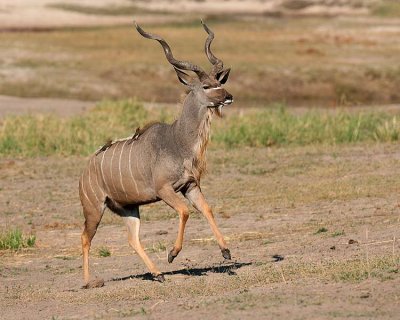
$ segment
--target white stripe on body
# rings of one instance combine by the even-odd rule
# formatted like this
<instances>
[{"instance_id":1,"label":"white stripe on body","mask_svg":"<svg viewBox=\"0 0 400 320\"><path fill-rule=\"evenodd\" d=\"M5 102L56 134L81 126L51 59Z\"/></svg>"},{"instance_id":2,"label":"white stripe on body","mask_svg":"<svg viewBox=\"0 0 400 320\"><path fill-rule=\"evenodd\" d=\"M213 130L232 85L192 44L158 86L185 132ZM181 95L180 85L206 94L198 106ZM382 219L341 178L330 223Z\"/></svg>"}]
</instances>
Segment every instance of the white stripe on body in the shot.
<instances>
[{"instance_id":1,"label":"white stripe on body","mask_svg":"<svg viewBox=\"0 0 400 320\"><path fill-rule=\"evenodd\" d=\"M91 176L90 172L92 160L95 158L93 156L89 162L89 174L88 172L89 178L89 185L92 191L96 198L97 202L98 203L99 203L99 199L93 187L91 180Z\"/></svg>"},{"instance_id":2,"label":"white stripe on body","mask_svg":"<svg viewBox=\"0 0 400 320\"><path fill-rule=\"evenodd\" d=\"M109 150L107 149L103 152L102 157L102 158L101 162L100 167L103 183L108 192L109 192L109 189L107 183L105 183L104 172L103 165L105 153Z\"/></svg>"},{"instance_id":3,"label":"white stripe on body","mask_svg":"<svg viewBox=\"0 0 400 320\"><path fill-rule=\"evenodd\" d=\"M121 162L122 154L124 150L124 148L128 140L126 140L123 145L121 149L119 160L119 170L120 180L121 186L125 195L126 200L128 201L128 196L124 186L122 177Z\"/></svg>"},{"instance_id":4,"label":"white stripe on body","mask_svg":"<svg viewBox=\"0 0 400 320\"><path fill-rule=\"evenodd\" d=\"M133 175L131 162L131 158L133 142L132 142L130 147L129 156L129 167L130 175L134 184L135 188L136 194L138 194L138 189L137 184Z\"/></svg>"},{"instance_id":5,"label":"white stripe on body","mask_svg":"<svg viewBox=\"0 0 400 320\"><path fill-rule=\"evenodd\" d=\"M93 203L92 202L89 198L84 187L84 173L81 178L81 188L84 195L89 202L89 203Z\"/></svg>"},{"instance_id":6,"label":"white stripe on body","mask_svg":"<svg viewBox=\"0 0 400 320\"><path fill-rule=\"evenodd\" d=\"M102 196L104 196L104 191L103 189L100 185L98 179L97 164L95 160L94 168L95 166L95 170L96 182L97 186L102 193ZM94 158L96 158L95 156Z\"/></svg>"},{"instance_id":7,"label":"white stripe on body","mask_svg":"<svg viewBox=\"0 0 400 320\"><path fill-rule=\"evenodd\" d=\"M110 164L110 176L111 182L113 186L115 192L117 195L117 190L112 176L113 170L113 165L112 167L113 161L113 160L117 146L115 146L113 150Z\"/></svg>"}]
</instances>

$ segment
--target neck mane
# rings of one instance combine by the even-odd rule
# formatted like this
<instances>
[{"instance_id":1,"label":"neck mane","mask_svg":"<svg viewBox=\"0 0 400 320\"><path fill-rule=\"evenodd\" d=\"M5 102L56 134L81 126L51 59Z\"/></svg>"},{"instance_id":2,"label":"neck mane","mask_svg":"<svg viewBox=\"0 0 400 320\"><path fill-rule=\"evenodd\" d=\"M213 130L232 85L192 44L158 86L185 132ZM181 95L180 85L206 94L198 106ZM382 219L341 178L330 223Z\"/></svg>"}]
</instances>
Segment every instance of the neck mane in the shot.
<instances>
[{"instance_id":1,"label":"neck mane","mask_svg":"<svg viewBox=\"0 0 400 320\"><path fill-rule=\"evenodd\" d=\"M211 122L213 111L205 106L199 106L199 103L194 96L193 93L189 93L184 102L181 115L177 121L177 127L179 131L180 143L184 149L185 161L185 167L196 181L199 182L201 177L206 171L206 152L211 130Z\"/></svg>"},{"instance_id":2,"label":"neck mane","mask_svg":"<svg viewBox=\"0 0 400 320\"><path fill-rule=\"evenodd\" d=\"M201 175L206 172L206 156L207 146L209 141L211 129L212 111L211 109L207 109L207 111L203 119L200 124L198 132L197 141L194 148L193 166L197 169L198 173L198 180L200 180Z\"/></svg>"}]
</instances>

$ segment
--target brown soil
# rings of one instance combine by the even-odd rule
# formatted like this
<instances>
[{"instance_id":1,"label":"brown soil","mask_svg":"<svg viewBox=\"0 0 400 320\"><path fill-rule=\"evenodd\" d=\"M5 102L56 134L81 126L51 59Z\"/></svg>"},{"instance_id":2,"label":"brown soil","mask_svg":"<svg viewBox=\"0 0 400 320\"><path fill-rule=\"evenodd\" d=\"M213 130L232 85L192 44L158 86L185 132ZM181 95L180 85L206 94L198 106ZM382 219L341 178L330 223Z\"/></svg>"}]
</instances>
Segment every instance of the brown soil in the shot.
<instances>
[{"instance_id":1,"label":"brown soil","mask_svg":"<svg viewBox=\"0 0 400 320\"><path fill-rule=\"evenodd\" d=\"M339 147L314 147L274 149L209 150L210 172L204 180L203 190L214 209L218 223L229 244L234 261L224 261L204 218L192 211L187 227L183 251L172 264L168 264L166 253L173 243L177 230L177 214L161 203L143 207L142 240L150 256L165 274L166 283L151 281L145 266L127 245L126 232L120 218L107 211L94 241L91 254L91 276L105 280L104 288L82 289L80 234L83 221L77 191L77 180L87 159L80 158L0 159L0 224L4 230L16 227L37 236L37 247L16 252L0 251L0 309L2 319L116 319L134 317L156 319L277 319L329 319L334 318L395 319L400 311L399 244L400 209L399 196L400 174L400 153L398 145L366 145ZM99 250L105 246L112 252L110 257L99 257Z\"/></svg>"}]
</instances>

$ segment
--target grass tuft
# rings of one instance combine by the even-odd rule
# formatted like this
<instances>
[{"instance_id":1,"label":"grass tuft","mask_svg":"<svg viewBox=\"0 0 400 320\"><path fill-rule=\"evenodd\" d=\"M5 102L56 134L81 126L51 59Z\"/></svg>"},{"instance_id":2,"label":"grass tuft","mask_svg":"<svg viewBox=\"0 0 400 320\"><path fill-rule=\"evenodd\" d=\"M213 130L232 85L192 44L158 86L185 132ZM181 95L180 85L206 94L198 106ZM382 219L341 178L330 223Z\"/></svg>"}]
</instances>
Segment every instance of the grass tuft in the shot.
<instances>
[{"instance_id":1,"label":"grass tuft","mask_svg":"<svg viewBox=\"0 0 400 320\"><path fill-rule=\"evenodd\" d=\"M319 228L315 233L316 234L325 233L329 230L327 228L323 227Z\"/></svg>"},{"instance_id":2,"label":"grass tuft","mask_svg":"<svg viewBox=\"0 0 400 320\"><path fill-rule=\"evenodd\" d=\"M346 234L345 233L344 230L340 230L342 231L337 231L333 232L331 236L334 237L342 236Z\"/></svg>"},{"instance_id":3,"label":"grass tuft","mask_svg":"<svg viewBox=\"0 0 400 320\"><path fill-rule=\"evenodd\" d=\"M148 247L149 252L153 253L164 252L166 249L166 245L163 243L159 241L160 242L158 242L154 244L149 248Z\"/></svg>"},{"instance_id":4,"label":"grass tuft","mask_svg":"<svg viewBox=\"0 0 400 320\"><path fill-rule=\"evenodd\" d=\"M21 230L17 229L14 229L7 232L0 234L0 250L18 250L23 248L34 247L36 240L36 236L32 235L26 236L23 235Z\"/></svg>"},{"instance_id":5,"label":"grass tuft","mask_svg":"<svg viewBox=\"0 0 400 320\"><path fill-rule=\"evenodd\" d=\"M111 251L106 247L101 247L98 252L99 256L102 257L107 257L111 256Z\"/></svg>"}]
</instances>

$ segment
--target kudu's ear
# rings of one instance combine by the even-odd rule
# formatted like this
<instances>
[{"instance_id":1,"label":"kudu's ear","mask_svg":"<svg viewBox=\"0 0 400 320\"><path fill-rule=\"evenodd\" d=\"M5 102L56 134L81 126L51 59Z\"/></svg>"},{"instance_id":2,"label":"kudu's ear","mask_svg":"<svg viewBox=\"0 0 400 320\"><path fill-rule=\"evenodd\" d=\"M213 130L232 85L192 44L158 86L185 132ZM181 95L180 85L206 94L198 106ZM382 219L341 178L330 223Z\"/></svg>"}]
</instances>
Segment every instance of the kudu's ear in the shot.
<instances>
[{"instance_id":1,"label":"kudu's ear","mask_svg":"<svg viewBox=\"0 0 400 320\"><path fill-rule=\"evenodd\" d=\"M216 78L221 84L225 84L228 79L231 69L229 68L227 69L220 71L222 72L217 73Z\"/></svg>"},{"instance_id":2,"label":"kudu's ear","mask_svg":"<svg viewBox=\"0 0 400 320\"><path fill-rule=\"evenodd\" d=\"M183 84L187 86L189 86L191 82L191 76L188 74L184 72L179 69L174 67L175 71L177 74L179 81Z\"/></svg>"}]
</instances>

